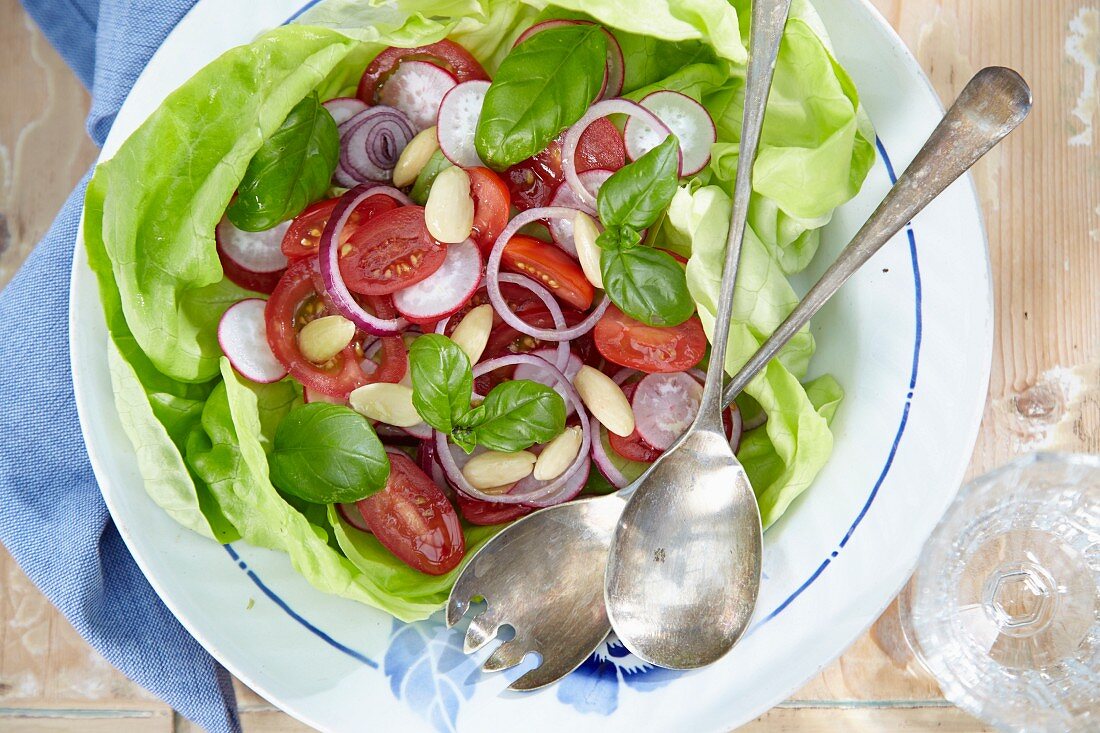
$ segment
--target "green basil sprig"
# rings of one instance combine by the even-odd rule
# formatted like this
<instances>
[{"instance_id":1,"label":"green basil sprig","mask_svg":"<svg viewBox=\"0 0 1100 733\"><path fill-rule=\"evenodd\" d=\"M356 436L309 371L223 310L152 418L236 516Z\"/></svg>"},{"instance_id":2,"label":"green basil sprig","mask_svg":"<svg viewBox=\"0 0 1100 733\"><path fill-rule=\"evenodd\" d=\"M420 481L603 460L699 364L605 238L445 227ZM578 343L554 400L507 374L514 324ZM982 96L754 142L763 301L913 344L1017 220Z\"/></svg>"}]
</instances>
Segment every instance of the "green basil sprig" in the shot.
<instances>
[{"instance_id":1,"label":"green basil sprig","mask_svg":"<svg viewBox=\"0 0 1100 733\"><path fill-rule=\"evenodd\" d=\"M599 26L583 24L549 28L538 33L516 46L502 62L486 94L475 136L475 147L481 159L492 168L502 170L539 153L564 130L581 118L599 94L603 83L606 63L606 38Z\"/></svg>"},{"instance_id":2,"label":"green basil sprig","mask_svg":"<svg viewBox=\"0 0 1100 733\"><path fill-rule=\"evenodd\" d=\"M628 316L652 326L666 327L678 325L692 316L695 306L688 290L684 270L667 252L641 246L641 230L654 225L667 209L677 189L679 157L677 140L671 134L660 144L635 161L616 172L601 186L597 198L599 216L605 228L596 241L601 250L600 266L606 293L613 303Z\"/></svg>"},{"instance_id":3,"label":"green basil sprig","mask_svg":"<svg viewBox=\"0 0 1100 733\"><path fill-rule=\"evenodd\" d=\"M278 129L263 143L250 162L238 189L236 198L227 210L228 217L237 228L247 231L264 231L294 217L313 201L321 198L328 188L339 158L339 138L336 125L330 113L322 105L314 92L295 106Z\"/></svg>"},{"instance_id":4,"label":"green basil sprig","mask_svg":"<svg viewBox=\"0 0 1100 733\"><path fill-rule=\"evenodd\" d=\"M272 481L280 490L318 504L343 503L357 501L373 494L385 487L389 475L390 465L385 450L367 419L347 406L318 402L295 406L277 427L269 460Z\"/></svg>"},{"instance_id":5,"label":"green basil sprig","mask_svg":"<svg viewBox=\"0 0 1100 733\"><path fill-rule=\"evenodd\" d=\"M492 450L511 452L525 449L536 443L547 442L561 433L565 426L565 407L563 398L550 387L528 380L513 380L499 385L490 391L481 405L471 409L473 376L468 356L450 339L438 334L427 334L416 339L409 351L409 365L413 391L413 405L426 423L439 431L449 433L456 444L469 453L479 444Z\"/></svg>"}]
</instances>

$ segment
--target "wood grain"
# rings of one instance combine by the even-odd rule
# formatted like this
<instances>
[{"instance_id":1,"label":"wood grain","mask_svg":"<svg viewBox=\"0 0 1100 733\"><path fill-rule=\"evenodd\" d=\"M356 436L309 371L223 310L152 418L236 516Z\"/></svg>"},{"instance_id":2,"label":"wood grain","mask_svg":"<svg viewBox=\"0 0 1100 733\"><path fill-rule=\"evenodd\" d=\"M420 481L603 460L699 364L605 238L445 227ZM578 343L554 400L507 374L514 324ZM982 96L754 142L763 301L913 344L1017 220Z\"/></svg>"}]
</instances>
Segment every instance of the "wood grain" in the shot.
<instances>
[{"instance_id":1,"label":"wood grain","mask_svg":"<svg viewBox=\"0 0 1100 733\"><path fill-rule=\"evenodd\" d=\"M1096 0L872 0L916 55L943 100L951 100L975 70L993 64L1016 67L1034 87L1036 110L1023 127L974 171L988 229L997 318L990 397L970 473L981 473L1021 453L1044 448L1100 452L1100 175L1100 3ZM47 228L61 202L95 155L82 130L89 98L14 0L0 0L0 121L0 283L6 282ZM0 731L191 731L198 730L130 682L89 649L6 555L0 550ZM742 729L754 733L790 731L987 731L979 722L944 702L934 682L918 666L901 637L895 604L857 642L788 701ZM245 730L273 732L309 730L239 685Z\"/></svg>"}]
</instances>

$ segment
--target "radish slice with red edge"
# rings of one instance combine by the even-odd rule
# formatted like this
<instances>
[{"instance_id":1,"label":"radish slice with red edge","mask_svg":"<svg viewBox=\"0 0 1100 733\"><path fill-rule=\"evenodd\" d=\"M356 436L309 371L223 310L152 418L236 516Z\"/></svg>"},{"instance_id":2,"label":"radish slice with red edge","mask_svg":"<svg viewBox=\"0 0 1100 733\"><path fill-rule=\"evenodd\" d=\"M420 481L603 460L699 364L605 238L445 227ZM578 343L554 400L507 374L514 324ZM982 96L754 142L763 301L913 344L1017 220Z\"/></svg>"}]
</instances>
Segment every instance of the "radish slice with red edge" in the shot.
<instances>
[{"instance_id":1,"label":"radish slice with red edge","mask_svg":"<svg viewBox=\"0 0 1100 733\"><path fill-rule=\"evenodd\" d=\"M404 318L386 319L380 318L362 308L352 294L343 279L338 262L339 253L337 243L351 215L359 204L372 195L383 194L389 196L402 205L412 205L411 200L401 191L389 186L370 186L364 185L352 189L343 195L337 203L321 235L319 242L317 265L326 294L336 310L354 323L358 329L377 336L391 336L401 332L409 325Z\"/></svg>"},{"instance_id":2,"label":"radish slice with red edge","mask_svg":"<svg viewBox=\"0 0 1100 733\"><path fill-rule=\"evenodd\" d=\"M259 383L272 383L284 378L288 372L275 356L268 343L265 313L266 300L257 298L249 298L236 303L226 310L219 322L217 334L221 348L235 370L248 380Z\"/></svg>"},{"instance_id":3,"label":"radish slice with red edge","mask_svg":"<svg viewBox=\"0 0 1100 733\"><path fill-rule=\"evenodd\" d=\"M575 258L578 256L573 235L573 219L552 219L548 227L555 244ZM550 206L573 208L593 216L597 215L596 209L588 206L577 196L568 182L563 182L558 187L550 202ZM596 199L600 188L605 181L613 175L613 171L605 169L593 169L579 174L579 179L586 190Z\"/></svg>"},{"instance_id":4,"label":"radish slice with red edge","mask_svg":"<svg viewBox=\"0 0 1100 733\"><path fill-rule=\"evenodd\" d=\"M371 533L370 529L363 518L361 513L358 508L357 504L353 503L339 504L335 505L338 513L345 523L362 532Z\"/></svg>"},{"instance_id":5,"label":"radish slice with red edge","mask_svg":"<svg viewBox=\"0 0 1100 733\"><path fill-rule=\"evenodd\" d=\"M438 109L437 138L441 151L448 160L455 165L466 168L485 166L476 150L474 143L475 133L490 81L469 81L454 86L443 99Z\"/></svg>"},{"instance_id":6,"label":"radish slice with red edge","mask_svg":"<svg viewBox=\"0 0 1100 733\"><path fill-rule=\"evenodd\" d=\"M441 103L447 93L458 84L454 75L442 68L426 61L403 61L383 85L378 98L381 103L396 108L405 114L417 132L425 129L435 124Z\"/></svg>"},{"instance_id":7,"label":"radish slice with red edge","mask_svg":"<svg viewBox=\"0 0 1100 733\"><path fill-rule=\"evenodd\" d=\"M526 379L555 389L564 398L566 405L566 417L571 416L576 409L568 399L564 389L559 386L552 370L533 364L522 364L516 367L513 376L514 380ZM569 380L573 380L583 365L583 361L575 354L569 351L565 369L559 369ZM557 365L557 349L551 348L546 348L529 352L530 354L541 358L550 364Z\"/></svg>"},{"instance_id":8,"label":"radish slice with red edge","mask_svg":"<svg viewBox=\"0 0 1100 733\"><path fill-rule=\"evenodd\" d=\"M216 241L223 254L230 259L240 268L249 272L261 274L281 271L287 267L288 261L281 248L282 240L291 223L289 220L267 230L259 232L249 232L238 229L227 217L223 217L215 229Z\"/></svg>"},{"instance_id":9,"label":"radish slice with red edge","mask_svg":"<svg viewBox=\"0 0 1100 733\"><path fill-rule=\"evenodd\" d=\"M634 161L662 142L667 137L669 129L676 137L681 149L680 176L693 175L703 169L710 160L712 147L716 140L716 129L709 113L701 104L680 92L664 90L651 93L640 101L641 106L649 110L663 122L663 128L655 128L639 117L633 117L627 121L624 131L624 140L627 153Z\"/></svg>"},{"instance_id":10,"label":"radish slice with red edge","mask_svg":"<svg viewBox=\"0 0 1100 733\"><path fill-rule=\"evenodd\" d=\"M321 103L329 112L338 126L345 122L355 115L367 109L367 105L361 100L355 97L337 97Z\"/></svg>"},{"instance_id":11,"label":"radish slice with red edge","mask_svg":"<svg viewBox=\"0 0 1100 733\"><path fill-rule=\"evenodd\" d=\"M378 105L366 109L345 122L340 141L341 147L337 179L342 178L345 174L359 183L390 181L395 166L403 150L416 133L408 118L400 111L390 106Z\"/></svg>"},{"instance_id":12,"label":"radish slice with red edge","mask_svg":"<svg viewBox=\"0 0 1100 733\"><path fill-rule=\"evenodd\" d=\"M394 293L393 298L395 307L408 320L419 323L429 323L451 315L462 307L476 291L481 282L482 261L479 249L471 238L460 243L449 245L445 260L438 270L424 280Z\"/></svg>"},{"instance_id":13,"label":"radish slice with red edge","mask_svg":"<svg viewBox=\"0 0 1100 733\"><path fill-rule=\"evenodd\" d=\"M693 377L685 372L649 374L640 381L633 393L632 404L637 432L646 443L661 451L667 450L691 424L698 412L703 390L702 385Z\"/></svg>"},{"instance_id":14,"label":"radish slice with red edge","mask_svg":"<svg viewBox=\"0 0 1100 733\"><path fill-rule=\"evenodd\" d=\"M606 99L618 96L622 92L625 75L625 67L624 56L620 45L614 35L601 25L600 29L606 37L607 44L605 76L599 99ZM592 21L564 19L552 19L535 24L523 32L513 44L513 48L540 31L555 27L583 24L592 25Z\"/></svg>"},{"instance_id":15,"label":"radish slice with red edge","mask_svg":"<svg viewBox=\"0 0 1100 733\"><path fill-rule=\"evenodd\" d=\"M595 120L615 114L623 114L633 118L638 118L657 131L665 130L663 138L671 133L661 120L648 109L638 104L625 99L616 98L601 101L594 104L587 111L566 133L562 147L562 169L566 179L579 199L593 210L597 209L596 197L587 190L580 179L576 167L576 155L581 136L584 132ZM681 168L683 154L680 150Z\"/></svg>"}]
</instances>

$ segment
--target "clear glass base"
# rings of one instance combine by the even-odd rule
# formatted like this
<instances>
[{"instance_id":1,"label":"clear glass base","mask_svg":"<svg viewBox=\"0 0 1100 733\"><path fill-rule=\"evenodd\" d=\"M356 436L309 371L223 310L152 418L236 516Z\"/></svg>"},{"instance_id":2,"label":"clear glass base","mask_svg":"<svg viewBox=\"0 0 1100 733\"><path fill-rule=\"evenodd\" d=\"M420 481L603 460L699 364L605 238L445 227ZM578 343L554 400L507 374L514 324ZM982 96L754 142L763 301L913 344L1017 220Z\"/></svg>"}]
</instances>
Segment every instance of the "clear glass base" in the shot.
<instances>
[{"instance_id":1,"label":"clear glass base","mask_svg":"<svg viewBox=\"0 0 1100 733\"><path fill-rule=\"evenodd\" d=\"M965 486L925 547L916 574L899 601L905 635L920 660L938 680L946 697L981 719L1008 731L1100 731L1100 457L1041 454L1006 466Z\"/></svg>"}]
</instances>

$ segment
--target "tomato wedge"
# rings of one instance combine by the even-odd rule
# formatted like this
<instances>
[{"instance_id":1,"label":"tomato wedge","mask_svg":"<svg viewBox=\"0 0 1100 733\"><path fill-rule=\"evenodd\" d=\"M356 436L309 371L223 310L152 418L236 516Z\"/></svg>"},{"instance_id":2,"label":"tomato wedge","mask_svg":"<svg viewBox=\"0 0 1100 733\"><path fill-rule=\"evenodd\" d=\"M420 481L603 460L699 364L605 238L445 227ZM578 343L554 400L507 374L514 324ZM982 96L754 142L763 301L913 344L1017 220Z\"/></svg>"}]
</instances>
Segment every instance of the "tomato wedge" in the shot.
<instances>
[{"instance_id":1,"label":"tomato wedge","mask_svg":"<svg viewBox=\"0 0 1100 733\"><path fill-rule=\"evenodd\" d=\"M304 323L331 313L315 285L313 263L309 260L298 260L288 268L268 300L265 309L267 340L275 356L288 370L291 375L309 389L333 397L344 398L357 387L372 381L363 371L360 365L362 354L359 344L354 342L326 365L318 365L310 362L299 350L296 333Z\"/></svg>"},{"instance_id":2,"label":"tomato wedge","mask_svg":"<svg viewBox=\"0 0 1100 733\"><path fill-rule=\"evenodd\" d=\"M470 180L470 187L475 206L472 237L482 252L483 257L487 259L494 243L509 221L511 200L508 188L498 175L487 168L475 167L466 170Z\"/></svg>"},{"instance_id":3,"label":"tomato wedge","mask_svg":"<svg viewBox=\"0 0 1100 733\"><path fill-rule=\"evenodd\" d=\"M463 558L465 551L465 541L458 515L439 487L405 454L395 450L387 451L391 467L387 484L382 490L356 503L364 520L378 540L399 559L416 570L433 575L441 575L455 568Z\"/></svg>"},{"instance_id":4,"label":"tomato wedge","mask_svg":"<svg viewBox=\"0 0 1100 733\"><path fill-rule=\"evenodd\" d=\"M586 310L591 307L595 292L592 284L588 281L579 265L572 257L556 246L528 236L515 235L507 243L502 254L502 264L505 269L530 277L546 287L563 302L580 310Z\"/></svg>"},{"instance_id":5,"label":"tomato wedge","mask_svg":"<svg viewBox=\"0 0 1100 733\"><path fill-rule=\"evenodd\" d=\"M376 56L366 69L358 85L357 96L368 105L378 104L377 95L388 78L397 68L402 61L427 61L447 70L454 76L459 83L471 80L489 80L489 76L481 65L466 49L450 40L444 39L436 43L412 48L388 47Z\"/></svg>"},{"instance_id":6,"label":"tomato wedge","mask_svg":"<svg viewBox=\"0 0 1100 733\"><path fill-rule=\"evenodd\" d=\"M281 248L284 254L291 259L313 256L317 254L321 234L340 198L337 197L316 202L308 207L293 220L282 241ZM341 243L345 243L361 225L381 213L398 207L398 202L383 193L367 198L357 206L349 218L341 237Z\"/></svg>"},{"instance_id":7,"label":"tomato wedge","mask_svg":"<svg viewBox=\"0 0 1100 733\"><path fill-rule=\"evenodd\" d=\"M564 179L561 156L564 133L537 155L506 170L504 176L512 195L512 202L521 210L548 205L558 187ZM592 123L581 136L577 149L576 166L578 173L595 169L617 170L625 165L626 153L622 135L608 119L602 118Z\"/></svg>"},{"instance_id":8,"label":"tomato wedge","mask_svg":"<svg viewBox=\"0 0 1100 733\"><path fill-rule=\"evenodd\" d=\"M440 268L446 256L446 247L429 235L425 222L423 206L404 206L378 214L358 227L340 248L340 269L348 289L356 293L372 295L390 294L423 280Z\"/></svg>"},{"instance_id":9,"label":"tomato wedge","mask_svg":"<svg viewBox=\"0 0 1100 733\"><path fill-rule=\"evenodd\" d=\"M592 330L596 347L606 359L617 364L650 373L684 371L696 365L705 356L707 340L697 315L675 327L654 327L640 322L624 314L613 304Z\"/></svg>"}]
</instances>

